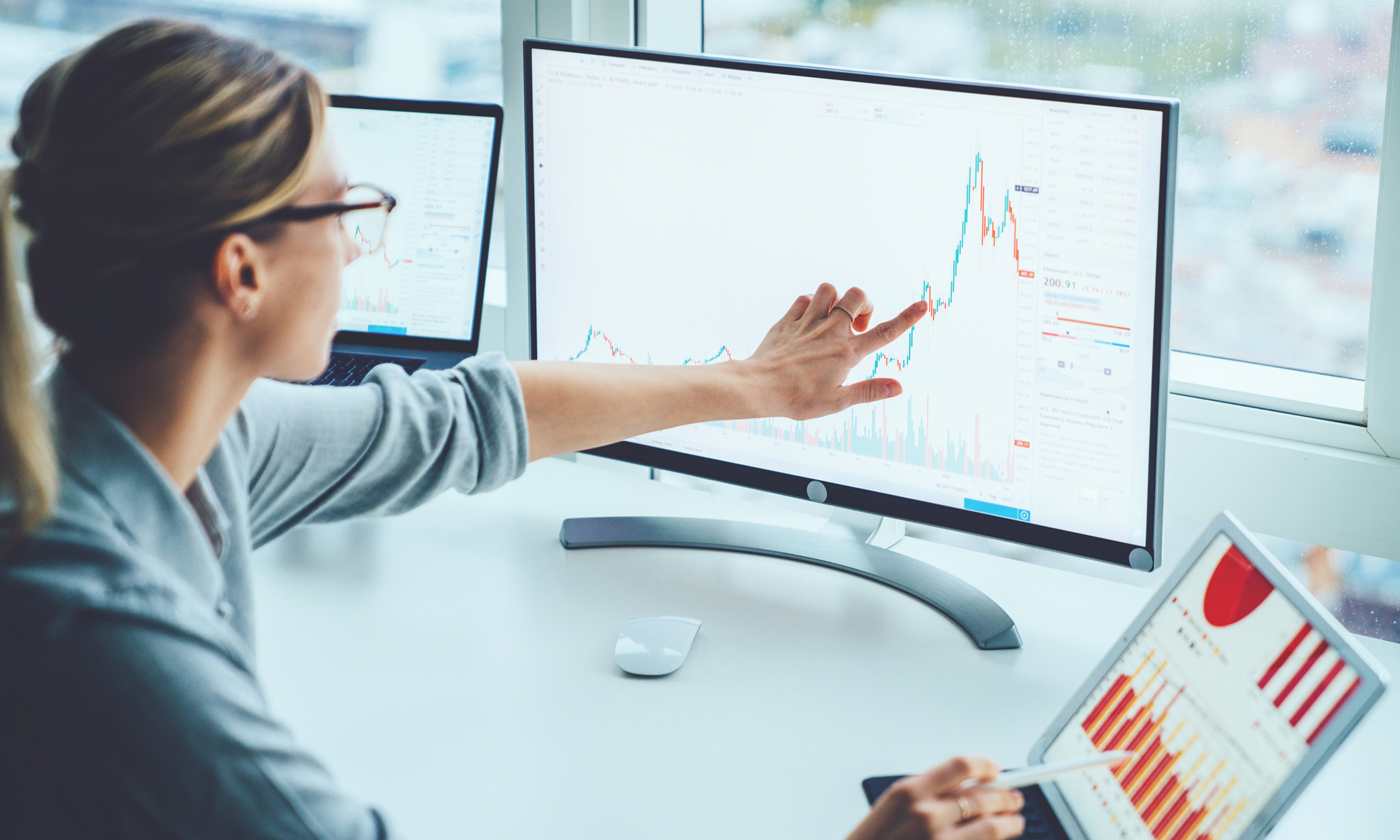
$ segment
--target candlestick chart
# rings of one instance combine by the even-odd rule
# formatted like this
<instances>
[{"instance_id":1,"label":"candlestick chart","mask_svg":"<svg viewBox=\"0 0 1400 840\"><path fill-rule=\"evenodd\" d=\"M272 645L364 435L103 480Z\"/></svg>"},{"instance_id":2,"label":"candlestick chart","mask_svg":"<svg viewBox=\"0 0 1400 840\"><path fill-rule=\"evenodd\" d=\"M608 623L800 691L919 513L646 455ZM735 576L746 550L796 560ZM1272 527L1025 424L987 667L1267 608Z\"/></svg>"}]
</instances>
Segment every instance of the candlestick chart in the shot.
<instances>
[{"instance_id":1,"label":"candlestick chart","mask_svg":"<svg viewBox=\"0 0 1400 840\"><path fill-rule=\"evenodd\" d=\"M1005 484L1015 484L1017 454L1028 451L1030 435L1012 428L1017 401L1015 364L1017 280L1036 276L1033 270L1023 267L1020 213L1009 178L999 190L990 186L987 162L980 152L973 154L957 192L929 196L929 202L957 201L953 227L925 231L928 260L920 276L892 301L888 295L879 300L883 318L915 299L928 302L927 315L891 346L877 352L851 374L847 384L882 376L896 376L904 387L903 396L806 422L776 418L717 422L708 425L731 433L821 448ZM663 352L631 343L625 328L591 322L572 348L556 357L564 360L643 364L707 364L741 358L755 347L761 334L727 335L721 326L709 332L711 342Z\"/></svg>"},{"instance_id":2,"label":"candlestick chart","mask_svg":"<svg viewBox=\"0 0 1400 840\"><path fill-rule=\"evenodd\" d=\"M355 227L349 231L351 238L364 254L346 267L343 277L343 310L354 312L397 314L400 310L399 301L400 281L396 270L404 260L400 258L391 258L389 254L391 243L372 243L359 228ZM376 244L380 246L376 252L369 250ZM396 252L398 243L394 242Z\"/></svg>"},{"instance_id":3,"label":"candlestick chart","mask_svg":"<svg viewBox=\"0 0 1400 840\"><path fill-rule=\"evenodd\" d=\"M1002 217L999 224L987 214L986 199L986 182L981 154L977 153L969 172L959 238L954 250L946 297L935 297L932 284L926 279L919 297L928 303L927 316L931 324L936 322L938 313L951 307L964 250L968 243L968 228L972 215L974 194L977 199L977 208L979 216L979 245L997 246L999 239L1004 243L1007 224L1013 229L1009 245L1016 273L1018 277L1034 278L1034 272L1021 268L1018 223L1011 201L1011 191L1007 188L1002 201ZM883 351L876 353L869 379L878 375L882 366L902 371L913 361L914 335L917 326L908 333L908 349L901 357Z\"/></svg>"}]
</instances>

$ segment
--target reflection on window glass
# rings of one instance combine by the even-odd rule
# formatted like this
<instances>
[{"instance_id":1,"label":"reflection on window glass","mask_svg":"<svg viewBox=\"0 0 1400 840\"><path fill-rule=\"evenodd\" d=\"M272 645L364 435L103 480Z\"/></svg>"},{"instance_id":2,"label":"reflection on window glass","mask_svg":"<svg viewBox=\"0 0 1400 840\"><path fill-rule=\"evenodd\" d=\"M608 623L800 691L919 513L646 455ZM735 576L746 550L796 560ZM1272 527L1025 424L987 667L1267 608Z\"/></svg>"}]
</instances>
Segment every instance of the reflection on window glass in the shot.
<instances>
[{"instance_id":1,"label":"reflection on window glass","mask_svg":"<svg viewBox=\"0 0 1400 840\"><path fill-rule=\"evenodd\" d=\"M1361 378L1364 372L1392 6L1386 0L789 0L705 0L706 52L861 68L1179 97L1182 103L1174 257L1172 340L1175 349Z\"/></svg>"},{"instance_id":2,"label":"reflection on window glass","mask_svg":"<svg viewBox=\"0 0 1400 840\"><path fill-rule=\"evenodd\" d=\"M402 97L501 102L501 0L236 0L0 0L0 133L5 139L0 164L11 159L8 144L20 98L32 79L47 65L117 25L148 17L170 17L206 23L223 32L257 39L295 58L317 72L329 92Z\"/></svg>"},{"instance_id":3,"label":"reflection on window glass","mask_svg":"<svg viewBox=\"0 0 1400 840\"><path fill-rule=\"evenodd\" d=\"M1400 643L1400 562L1272 537L1260 536L1261 541L1347 629L1354 633Z\"/></svg>"}]
</instances>

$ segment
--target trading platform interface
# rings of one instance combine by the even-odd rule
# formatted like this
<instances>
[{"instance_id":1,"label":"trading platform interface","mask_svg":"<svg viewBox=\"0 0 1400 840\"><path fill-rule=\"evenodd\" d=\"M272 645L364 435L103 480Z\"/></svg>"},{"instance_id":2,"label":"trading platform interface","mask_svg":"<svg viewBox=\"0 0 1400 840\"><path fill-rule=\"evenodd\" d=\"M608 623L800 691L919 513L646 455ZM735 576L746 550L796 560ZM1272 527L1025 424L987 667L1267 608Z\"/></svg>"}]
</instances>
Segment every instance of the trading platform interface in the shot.
<instances>
[{"instance_id":1,"label":"trading platform interface","mask_svg":"<svg viewBox=\"0 0 1400 840\"><path fill-rule=\"evenodd\" d=\"M1137 758L1115 769L1095 768L1056 784L1088 835L1095 840L1232 840L1246 829L1361 685L1360 675L1223 534L1215 539L1045 753L1050 762L1118 748L1138 752Z\"/></svg>"},{"instance_id":2,"label":"trading platform interface","mask_svg":"<svg viewBox=\"0 0 1400 840\"><path fill-rule=\"evenodd\" d=\"M389 218L384 245L378 252L361 257L345 269L339 330L348 331L470 340L475 317L495 125L489 117L332 107L327 114L351 184L368 183L390 192L399 202Z\"/></svg>"},{"instance_id":3,"label":"trading platform interface","mask_svg":"<svg viewBox=\"0 0 1400 840\"><path fill-rule=\"evenodd\" d=\"M823 282L866 290L881 321L922 298L930 311L906 336L862 364L848 381L891 375L903 384L901 397L806 422L772 419L694 425L636 438L638 443L1140 545L1147 534L1163 118L1160 109L1082 105L1055 101L535 48L532 52L531 135L537 357L544 359L641 364L706 364L748 356L792 300Z\"/></svg>"}]
</instances>

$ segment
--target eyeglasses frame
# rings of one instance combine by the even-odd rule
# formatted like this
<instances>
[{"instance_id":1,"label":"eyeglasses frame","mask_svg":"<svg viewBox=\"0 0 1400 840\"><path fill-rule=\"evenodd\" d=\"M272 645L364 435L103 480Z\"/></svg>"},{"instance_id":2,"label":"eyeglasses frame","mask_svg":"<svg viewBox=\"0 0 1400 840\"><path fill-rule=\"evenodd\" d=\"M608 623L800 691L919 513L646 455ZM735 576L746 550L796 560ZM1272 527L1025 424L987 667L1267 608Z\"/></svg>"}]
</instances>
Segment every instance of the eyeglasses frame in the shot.
<instances>
[{"instance_id":1,"label":"eyeglasses frame","mask_svg":"<svg viewBox=\"0 0 1400 840\"><path fill-rule=\"evenodd\" d=\"M308 221L332 215L338 215L353 211L385 208L386 216L391 213L397 205L397 199L385 190L372 184L353 184L346 191L361 187L366 187L378 191L383 196L377 201L349 203L340 201L319 203L307 205L288 205L273 211L246 224L245 228L263 224L293 221ZM382 247L382 241L378 247Z\"/></svg>"}]
</instances>

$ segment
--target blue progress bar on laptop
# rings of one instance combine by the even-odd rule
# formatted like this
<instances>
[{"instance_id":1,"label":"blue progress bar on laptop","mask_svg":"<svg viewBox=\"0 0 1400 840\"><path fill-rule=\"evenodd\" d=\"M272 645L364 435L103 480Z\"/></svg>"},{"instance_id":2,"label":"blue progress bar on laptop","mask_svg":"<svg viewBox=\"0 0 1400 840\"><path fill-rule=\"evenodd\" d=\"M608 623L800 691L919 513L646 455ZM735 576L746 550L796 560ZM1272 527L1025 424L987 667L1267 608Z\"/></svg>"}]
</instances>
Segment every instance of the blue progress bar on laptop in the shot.
<instances>
[{"instance_id":1,"label":"blue progress bar on laptop","mask_svg":"<svg viewBox=\"0 0 1400 840\"><path fill-rule=\"evenodd\" d=\"M964 509L976 512L985 513L1026 522L1030 521L1030 510L1022 509L969 498L964 498Z\"/></svg>"}]
</instances>

